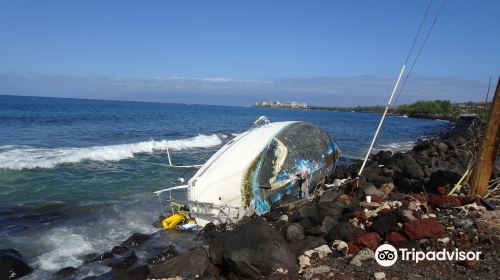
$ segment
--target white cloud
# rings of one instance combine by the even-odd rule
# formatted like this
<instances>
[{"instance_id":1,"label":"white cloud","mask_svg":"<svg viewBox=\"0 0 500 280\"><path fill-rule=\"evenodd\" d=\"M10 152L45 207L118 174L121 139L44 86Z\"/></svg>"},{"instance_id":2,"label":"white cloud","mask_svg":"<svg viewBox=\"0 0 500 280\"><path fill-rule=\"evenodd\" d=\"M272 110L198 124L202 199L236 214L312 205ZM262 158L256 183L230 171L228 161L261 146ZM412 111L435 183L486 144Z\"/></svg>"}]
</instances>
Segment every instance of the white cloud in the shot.
<instances>
[{"instance_id":1,"label":"white cloud","mask_svg":"<svg viewBox=\"0 0 500 280\"><path fill-rule=\"evenodd\" d=\"M164 78L136 78L101 76L80 77L59 75L49 75L34 73L26 75L0 75L0 94L27 95L110 99L213 104L246 105L258 101L270 99L283 100L293 100L319 105L348 106L353 105L384 104L395 82L391 79L373 76L297 78L289 79L263 80L254 80L234 79L219 77L190 77L172 76ZM414 76L408 81L399 103L406 103L421 99L448 99L454 101L483 101L487 85L486 83L454 77L432 77Z\"/></svg>"}]
</instances>

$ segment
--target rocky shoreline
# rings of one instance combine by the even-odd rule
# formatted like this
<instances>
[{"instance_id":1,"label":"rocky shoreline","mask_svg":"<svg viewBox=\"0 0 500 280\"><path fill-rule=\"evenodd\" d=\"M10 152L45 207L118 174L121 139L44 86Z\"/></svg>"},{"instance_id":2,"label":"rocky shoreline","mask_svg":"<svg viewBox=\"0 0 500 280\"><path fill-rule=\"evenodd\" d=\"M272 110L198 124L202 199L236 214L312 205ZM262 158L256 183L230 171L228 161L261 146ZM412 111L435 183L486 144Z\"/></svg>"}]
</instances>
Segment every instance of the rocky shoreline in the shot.
<instances>
[{"instance_id":1,"label":"rocky shoreline","mask_svg":"<svg viewBox=\"0 0 500 280\"><path fill-rule=\"evenodd\" d=\"M151 234L136 233L108 252L83 256L84 264L95 263L112 268L109 272L83 279L309 279L385 279L406 279L410 277L429 279L485 279L498 277L500 258L499 234L500 230L500 210L496 210L495 201L465 196L467 187L460 188L452 195L447 195L468 167L471 150L475 148L475 128L466 123L456 122L448 132L428 140L418 141L412 150L404 153L379 152L371 158L357 186L337 187L342 180L354 177L360 166L359 162L337 168L335 174L321 186L316 196L292 209L279 209L260 217L243 218L238 224L208 225L197 234L179 233L178 240L188 239L181 245L158 246L158 240L173 238L163 230ZM390 243L396 247L426 251L441 250L481 251L481 259L477 261L399 261L391 267L382 267L374 260L374 253L380 244ZM82 279L78 268L68 267L53 274L55 279ZM6 271L9 259L0 251L0 272ZM30 273L29 267L17 266L20 270L15 276ZM498 168L494 172L494 176L500 176ZM13 254L20 262L23 257ZM372 202L365 202L368 195Z\"/></svg>"}]
</instances>

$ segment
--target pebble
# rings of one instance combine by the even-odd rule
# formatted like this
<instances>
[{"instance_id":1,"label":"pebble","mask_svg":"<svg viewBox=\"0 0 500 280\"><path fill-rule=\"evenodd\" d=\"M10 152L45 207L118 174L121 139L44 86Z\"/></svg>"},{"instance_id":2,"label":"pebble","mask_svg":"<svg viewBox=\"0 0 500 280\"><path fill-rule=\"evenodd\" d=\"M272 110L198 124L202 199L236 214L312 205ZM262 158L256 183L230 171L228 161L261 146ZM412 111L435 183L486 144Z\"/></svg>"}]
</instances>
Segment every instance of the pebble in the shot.
<instances>
[{"instance_id":1,"label":"pebble","mask_svg":"<svg viewBox=\"0 0 500 280\"><path fill-rule=\"evenodd\" d=\"M375 273L374 274L374 278L377 280L385 279L385 273L383 272L377 272Z\"/></svg>"},{"instance_id":2,"label":"pebble","mask_svg":"<svg viewBox=\"0 0 500 280\"><path fill-rule=\"evenodd\" d=\"M449 243L450 239L449 237L443 237L445 238L441 238L436 241L443 243L444 244L445 244Z\"/></svg>"}]
</instances>

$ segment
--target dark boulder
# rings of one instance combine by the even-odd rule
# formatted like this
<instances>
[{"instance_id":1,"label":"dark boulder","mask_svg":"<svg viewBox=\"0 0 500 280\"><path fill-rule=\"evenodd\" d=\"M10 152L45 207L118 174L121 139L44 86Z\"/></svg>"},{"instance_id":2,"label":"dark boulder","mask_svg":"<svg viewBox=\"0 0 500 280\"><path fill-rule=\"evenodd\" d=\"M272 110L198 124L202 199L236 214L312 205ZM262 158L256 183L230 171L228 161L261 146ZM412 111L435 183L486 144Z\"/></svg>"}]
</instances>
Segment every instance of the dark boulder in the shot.
<instances>
[{"instance_id":1,"label":"dark boulder","mask_svg":"<svg viewBox=\"0 0 500 280\"><path fill-rule=\"evenodd\" d=\"M134 233L126 240L120 245L122 246L131 247L135 247L140 245L151 239L151 235L139 233Z\"/></svg>"},{"instance_id":2,"label":"dark boulder","mask_svg":"<svg viewBox=\"0 0 500 280\"><path fill-rule=\"evenodd\" d=\"M372 159L378 163L378 164L385 165L392 163L392 155L393 155L391 151L380 151L375 155L374 155Z\"/></svg>"},{"instance_id":3,"label":"dark boulder","mask_svg":"<svg viewBox=\"0 0 500 280\"><path fill-rule=\"evenodd\" d=\"M178 255L180 255L179 254L175 248L175 247L171 245L164 249L158 254L153 257L148 259L147 262L148 264L153 265L157 264L162 263Z\"/></svg>"},{"instance_id":4,"label":"dark boulder","mask_svg":"<svg viewBox=\"0 0 500 280\"><path fill-rule=\"evenodd\" d=\"M342 215L343 209L347 207L348 205L343 203L342 201L337 200L334 202L321 202L317 204L318 208L319 217L323 218L328 216L335 217L339 217Z\"/></svg>"},{"instance_id":5,"label":"dark boulder","mask_svg":"<svg viewBox=\"0 0 500 280\"><path fill-rule=\"evenodd\" d=\"M318 224L319 222L318 211L318 207L314 204L309 204L302 206L298 211L298 213L301 217L306 218L310 220L312 224Z\"/></svg>"},{"instance_id":6,"label":"dark boulder","mask_svg":"<svg viewBox=\"0 0 500 280\"><path fill-rule=\"evenodd\" d=\"M460 179L462 175L454 171L450 170L437 170L431 174L429 182L430 187L434 189L434 190L438 187L454 186Z\"/></svg>"},{"instance_id":7,"label":"dark boulder","mask_svg":"<svg viewBox=\"0 0 500 280\"><path fill-rule=\"evenodd\" d=\"M99 255L94 253L84 256L83 259L84 263L89 263L93 262L102 261L108 259L112 259L114 255L110 252L105 252Z\"/></svg>"},{"instance_id":8,"label":"dark boulder","mask_svg":"<svg viewBox=\"0 0 500 280\"><path fill-rule=\"evenodd\" d=\"M413 157L416 161L416 162L422 166L432 166L434 162L432 157L417 155Z\"/></svg>"},{"instance_id":9,"label":"dark boulder","mask_svg":"<svg viewBox=\"0 0 500 280\"><path fill-rule=\"evenodd\" d=\"M150 270L148 266L149 265L140 265L131 268L127 270L113 270L111 280L144 280L148 279L148 275L150 274Z\"/></svg>"},{"instance_id":10,"label":"dark boulder","mask_svg":"<svg viewBox=\"0 0 500 280\"><path fill-rule=\"evenodd\" d=\"M392 231L397 227L398 215L395 211L385 215L381 215L376 218L373 222L371 228L371 230L377 233L382 236L383 236Z\"/></svg>"},{"instance_id":11,"label":"dark boulder","mask_svg":"<svg viewBox=\"0 0 500 280\"><path fill-rule=\"evenodd\" d=\"M57 271L54 275L59 278L67 278L71 276L77 272L78 270L77 268L73 267L66 267Z\"/></svg>"},{"instance_id":12,"label":"dark boulder","mask_svg":"<svg viewBox=\"0 0 500 280\"><path fill-rule=\"evenodd\" d=\"M352 236L353 230L353 226L348 222L340 222L331 229L328 233L326 237L331 241L336 240L344 240L348 238L350 236Z\"/></svg>"},{"instance_id":13,"label":"dark boulder","mask_svg":"<svg viewBox=\"0 0 500 280\"><path fill-rule=\"evenodd\" d=\"M403 154L398 157L396 161L396 165L400 168L405 176L416 179L420 179L424 178L424 172L422 168L418 163L411 155L407 154Z\"/></svg>"},{"instance_id":14,"label":"dark boulder","mask_svg":"<svg viewBox=\"0 0 500 280\"><path fill-rule=\"evenodd\" d=\"M167 262L151 266L148 278L153 278L157 279L166 278L181 277L184 279L219 279L219 269L211 262L205 249L201 247L197 247L192 250L174 257Z\"/></svg>"},{"instance_id":15,"label":"dark boulder","mask_svg":"<svg viewBox=\"0 0 500 280\"><path fill-rule=\"evenodd\" d=\"M304 239L304 231L303 227L299 224L294 223L289 225L286 232L286 236L288 241L292 242Z\"/></svg>"},{"instance_id":16,"label":"dark boulder","mask_svg":"<svg viewBox=\"0 0 500 280\"><path fill-rule=\"evenodd\" d=\"M129 248L125 246L114 246L111 251L112 255L113 254L121 255L127 253L129 250Z\"/></svg>"},{"instance_id":17,"label":"dark boulder","mask_svg":"<svg viewBox=\"0 0 500 280\"><path fill-rule=\"evenodd\" d=\"M108 266L109 266L115 269L126 269L130 267L136 262L137 258L137 257L134 251L130 251L125 254L113 260Z\"/></svg>"},{"instance_id":18,"label":"dark boulder","mask_svg":"<svg viewBox=\"0 0 500 280\"><path fill-rule=\"evenodd\" d=\"M28 266L26 262L20 253L13 249L2 249L0 252L0 279L13 279L22 277L31 273L32 272L32 268Z\"/></svg>"},{"instance_id":19,"label":"dark boulder","mask_svg":"<svg viewBox=\"0 0 500 280\"><path fill-rule=\"evenodd\" d=\"M264 220L258 217L254 217L233 231L224 233L218 236L209 242L210 250L210 259L218 266L225 267L227 271L241 278L248 278L255 279L270 275L279 268L295 271L297 266L296 259L282 236Z\"/></svg>"},{"instance_id":20,"label":"dark boulder","mask_svg":"<svg viewBox=\"0 0 500 280\"><path fill-rule=\"evenodd\" d=\"M296 258L303 254L305 251L313 249L321 246L327 244L324 238L320 237L310 236L306 236L305 239L299 241L293 242L289 244L289 248Z\"/></svg>"},{"instance_id":21,"label":"dark boulder","mask_svg":"<svg viewBox=\"0 0 500 280\"><path fill-rule=\"evenodd\" d=\"M393 178L389 176L377 175L372 177L370 181L374 183L375 185L380 186L381 186L388 183L393 183Z\"/></svg>"},{"instance_id":22,"label":"dark boulder","mask_svg":"<svg viewBox=\"0 0 500 280\"><path fill-rule=\"evenodd\" d=\"M334 202L342 193L341 191L332 189L331 190L325 191L321 196L319 200L320 203L327 202Z\"/></svg>"},{"instance_id":23,"label":"dark boulder","mask_svg":"<svg viewBox=\"0 0 500 280\"><path fill-rule=\"evenodd\" d=\"M429 141L425 140L418 140L416 144L414 146L412 150L417 152L426 150L432 147L432 145Z\"/></svg>"}]
</instances>

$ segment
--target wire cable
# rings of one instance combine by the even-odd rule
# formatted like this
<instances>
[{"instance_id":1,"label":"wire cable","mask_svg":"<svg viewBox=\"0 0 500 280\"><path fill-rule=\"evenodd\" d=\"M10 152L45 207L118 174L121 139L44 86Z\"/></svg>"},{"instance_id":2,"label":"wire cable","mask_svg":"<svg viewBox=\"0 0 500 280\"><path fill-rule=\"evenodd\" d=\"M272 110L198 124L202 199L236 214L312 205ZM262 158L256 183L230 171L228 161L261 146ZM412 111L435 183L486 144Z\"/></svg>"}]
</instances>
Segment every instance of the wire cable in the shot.
<instances>
[{"instance_id":1,"label":"wire cable","mask_svg":"<svg viewBox=\"0 0 500 280\"><path fill-rule=\"evenodd\" d=\"M399 90L394 102L392 106L393 107L396 105L399 98L410 76L411 75L416 63L418 60L427 41L441 13L446 2L446 0L443 0L437 13L424 39L411 66L409 71L404 80L402 85Z\"/></svg>"}]
</instances>

